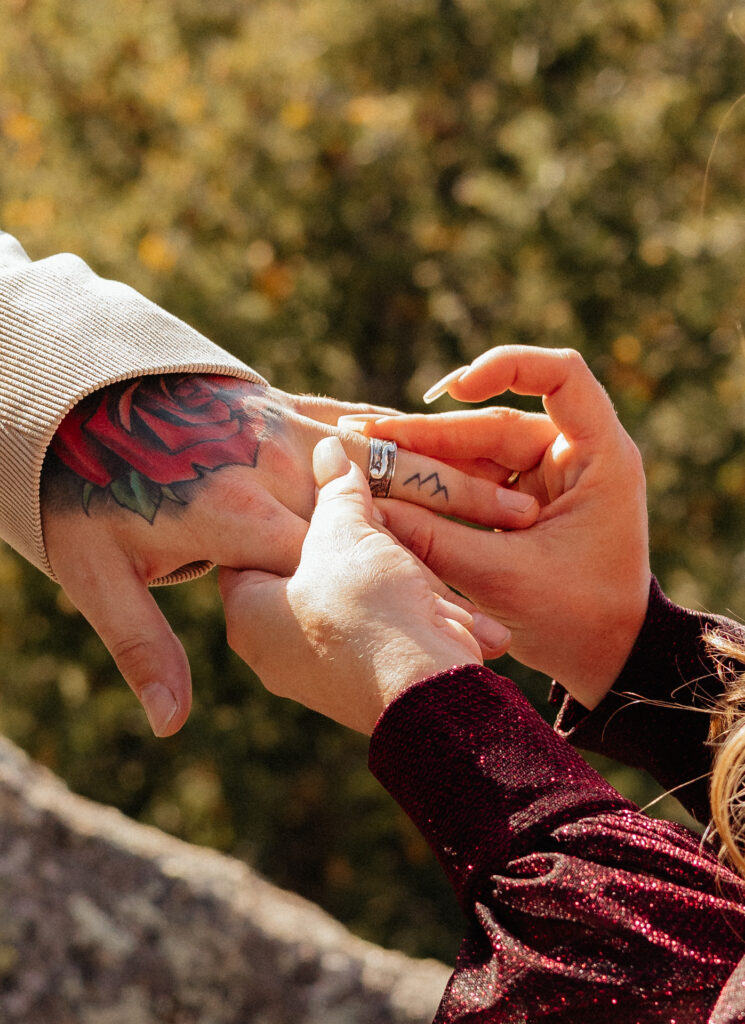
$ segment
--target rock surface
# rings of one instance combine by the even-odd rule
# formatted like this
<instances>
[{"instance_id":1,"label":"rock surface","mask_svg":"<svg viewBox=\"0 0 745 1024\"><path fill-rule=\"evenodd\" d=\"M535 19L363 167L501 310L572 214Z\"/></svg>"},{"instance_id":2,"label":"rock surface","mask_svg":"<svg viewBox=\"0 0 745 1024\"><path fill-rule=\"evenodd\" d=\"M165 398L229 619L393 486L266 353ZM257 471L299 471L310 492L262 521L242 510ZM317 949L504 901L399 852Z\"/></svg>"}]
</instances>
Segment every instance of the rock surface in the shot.
<instances>
[{"instance_id":1,"label":"rock surface","mask_svg":"<svg viewBox=\"0 0 745 1024\"><path fill-rule=\"evenodd\" d=\"M117 811L74 796L55 776L34 764L7 740L0 739L0 1021L4 1024L423 1024L431 1020L450 972L434 961L416 961L361 941L317 907L262 880L241 862L179 841L127 819Z\"/></svg>"}]
</instances>

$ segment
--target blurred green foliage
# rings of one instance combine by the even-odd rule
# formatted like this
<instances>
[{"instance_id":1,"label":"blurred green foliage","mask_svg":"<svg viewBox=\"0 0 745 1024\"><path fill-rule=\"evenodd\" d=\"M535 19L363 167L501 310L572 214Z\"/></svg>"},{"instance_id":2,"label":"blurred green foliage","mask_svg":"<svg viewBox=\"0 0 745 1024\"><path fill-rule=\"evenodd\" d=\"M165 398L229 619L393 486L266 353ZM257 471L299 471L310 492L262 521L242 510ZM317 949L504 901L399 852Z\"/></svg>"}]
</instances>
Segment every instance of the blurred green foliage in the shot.
<instances>
[{"instance_id":1,"label":"blurred green foliage","mask_svg":"<svg viewBox=\"0 0 745 1024\"><path fill-rule=\"evenodd\" d=\"M649 482L654 567L671 596L693 606L745 614L745 367L739 325L745 228L745 103L745 8L715 0L530 0L109 0L3 0L0 17L0 221L38 258L61 250L75 251L105 275L125 280L251 363L280 387L416 408L426 385L494 344L517 341L578 347L607 387L645 456ZM158 596L192 658L196 693L194 713L179 737L157 742L98 640L55 587L5 549L0 554L0 728L84 793L193 841L234 852L280 883L316 899L363 935L413 952L453 958L463 923L422 839L367 773L366 742L301 709L271 698L226 649L213 580L205 579ZM644 803L657 790L633 772L604 763L612 782ZM515 673L539 704L546 683L517 668Z\"/></svg>"}]
</instances>

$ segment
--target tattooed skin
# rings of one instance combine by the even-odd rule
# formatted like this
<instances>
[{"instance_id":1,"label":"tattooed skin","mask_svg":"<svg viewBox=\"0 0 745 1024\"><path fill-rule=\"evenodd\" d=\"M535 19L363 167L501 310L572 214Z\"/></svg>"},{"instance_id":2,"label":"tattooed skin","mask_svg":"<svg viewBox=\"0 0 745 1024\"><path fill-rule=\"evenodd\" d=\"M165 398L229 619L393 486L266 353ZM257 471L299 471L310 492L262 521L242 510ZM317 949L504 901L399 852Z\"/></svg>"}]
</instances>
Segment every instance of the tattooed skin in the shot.
<instances>
[{"instance_id":1,"label":"tattooed skin","mask_svg":"<svg viewBox=\"0 0 745 1024\"><path fill-rule=\"evenodd\" d=\"M206 473L231 465L257 467L263 438L274 431L283 412L263 399L267 389L238 379L214 375L159 375L121 382L86 397L68 413L56 432L45 464L43 478L52 491L55 507L77 500L88 515L94 497L104 498L152 523L160 508L170 506L173 510L188 503L191 491L190 485L203 479ZM259 401L246 402L247 394ZM72 480L77 487L63 486Z\"/></svg>"},{"instance_id":2,"label":"tattooed skin","mask_svg":"<svg viewBox=\"0 0 745 1024\"><path fill-rule=\"evenodd\" d=\"M267 527L264 521L280 506L307 522L314 509L313 450L320 437L339 432L348 455L368 474L370 456L369 439L336 423L339 414L349 408L332 401L290 395L266 386L226 376L198 374L149 375L110 385L84 398L65 417L52 440L42 475L42 508L45 513L76 514L96 518L107 513L115 514L136 550L146 550L150 542L135 536L139 528L176 518L184 528L177 536L183 547L189 534L199 547L206 541L216 550L231 509L238 519L238 507L258 539ZM461 472L401 447L389 495L486 525L494 525L494 485L486 480L471 479L466 487Z\"/></svg>"},{"instance_id":3,"label":"tattooed skin","mask_svg":"<svg viewBox=\"0 0 745 1024\"><path fill-rule=\"evenodd\" d=\"M439 475L436 471L422 478L420 473L416 473L404 481L404 486L416 483L417 490L421 490L427 485L431 485L430 496L434 497L439 494L443 494L446 503L449 499L448 489L446 485L441 483Z\"/></svg>"}]
</instances>

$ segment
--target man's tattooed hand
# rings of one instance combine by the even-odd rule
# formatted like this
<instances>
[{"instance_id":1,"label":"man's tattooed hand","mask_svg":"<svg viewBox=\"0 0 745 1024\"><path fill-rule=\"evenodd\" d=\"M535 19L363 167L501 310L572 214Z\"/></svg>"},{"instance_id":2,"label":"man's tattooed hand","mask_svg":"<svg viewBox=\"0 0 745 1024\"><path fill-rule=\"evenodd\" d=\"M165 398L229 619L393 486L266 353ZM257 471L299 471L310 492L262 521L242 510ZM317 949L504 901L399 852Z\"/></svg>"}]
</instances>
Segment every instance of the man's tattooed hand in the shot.
<instances>
[{"instance_id":1,"label":"man's tattooed hand","mask_svg":"<svg viewBox=\"0 0 745 1024\"><path fill-rule=\"evenodd\" d=\"M135 512L151 524L164 499L179 505L187 503L178 490L179 485L201 479L205 472L231 465L256 466L265 421L260 410L246 405L247 383L225 376L163 375L122 382L85 398L70 411L58 429L51 446L52 453L82 481L81 500L86 513L95 493L108 493L119 506Z\"/></svg>"}]
</instances>

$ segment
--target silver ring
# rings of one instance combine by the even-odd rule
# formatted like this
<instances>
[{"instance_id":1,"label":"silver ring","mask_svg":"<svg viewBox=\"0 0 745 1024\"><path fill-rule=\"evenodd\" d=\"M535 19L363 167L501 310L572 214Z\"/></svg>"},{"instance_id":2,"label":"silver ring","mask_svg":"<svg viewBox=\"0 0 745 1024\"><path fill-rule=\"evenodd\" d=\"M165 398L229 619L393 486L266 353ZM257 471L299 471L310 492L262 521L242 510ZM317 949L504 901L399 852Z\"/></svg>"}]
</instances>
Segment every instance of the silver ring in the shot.
<instances>
[{"instance_id":1,"label":"silver ring","mask_svg":"<svg viewBox=\"0 0 745 1024\"><path fill-rule=\"evenodd\" d=\"M368 478L371 493L373 497L387 498L389 494L396 464L397 446L394 441L384 441L374 438L370 438L370 448Z\"/></svg>"}]
</instances>

